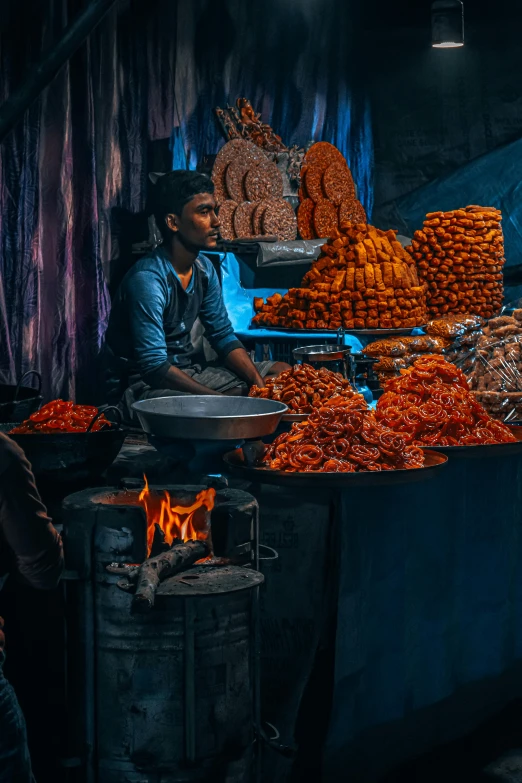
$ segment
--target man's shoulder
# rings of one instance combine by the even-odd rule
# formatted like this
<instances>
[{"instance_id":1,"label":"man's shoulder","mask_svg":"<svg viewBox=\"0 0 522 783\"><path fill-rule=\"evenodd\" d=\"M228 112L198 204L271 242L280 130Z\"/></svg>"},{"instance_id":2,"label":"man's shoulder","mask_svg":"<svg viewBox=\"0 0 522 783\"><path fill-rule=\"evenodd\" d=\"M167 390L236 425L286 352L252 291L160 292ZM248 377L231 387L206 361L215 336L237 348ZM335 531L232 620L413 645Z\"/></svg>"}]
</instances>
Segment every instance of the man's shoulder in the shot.
<instances>
[{"instance_id":1,"label":"man's shoulder","mask_svg":"<svg viewBox=\"0 0 522 783\"><path fill-rule=\"evenodd\" d=\"M165 257L165 255L159 248L158 250L152 251L135 262L131 268L127 272L124 279L130 278L135 275L144 272L150 273L162 279L166 279L169 269L169 265Z\"/></svg>"},{"instance_id":2,"label":"man's shoulder","mask_svg":"<svg viewBox=\"0 0 522 783\"><path fill-rule=\"evenodd\" d=\"M215 271L214 266L210 258L202 253L199 253L196 259L196 263L202 271L204 273L208 276L213 275Z\"/></svg>"},{"instance_id":3,"label":"man's shoulder","mask_svg":"<svg viewBox=\"0 0 522 783\"><path fill-rule=\"evenodd\" d=\"M164 257L163 253L156 251L152 251L137 261L127 272L121 284L123 290L128 289L134 285L138 278L140 278L140 287L144 278L148 278L151 282L156 281L168 288L168 280L169 266Z\"/></svg>"}]
</instances>

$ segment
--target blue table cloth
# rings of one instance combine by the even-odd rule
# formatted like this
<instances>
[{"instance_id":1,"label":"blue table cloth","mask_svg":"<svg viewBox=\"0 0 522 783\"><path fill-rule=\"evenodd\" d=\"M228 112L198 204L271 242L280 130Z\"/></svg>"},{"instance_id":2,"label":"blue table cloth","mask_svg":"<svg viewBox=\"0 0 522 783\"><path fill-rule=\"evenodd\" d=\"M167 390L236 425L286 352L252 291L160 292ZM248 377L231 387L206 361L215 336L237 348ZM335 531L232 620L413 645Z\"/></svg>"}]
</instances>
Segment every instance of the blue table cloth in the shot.
<instances>
[{"instance_id":1,"label":"blue table cloth","mask_svg":"<svg viewBox=\"0 0 522 783\"><path fill-rule=\"evenodd\" d=\"M453 455L437 477L425 482L380 488L378 492L354 489L343 493L339 533L341 546L333 710L325 753L325 781L340 781L349 769L351 783L372 781L403 760L463 734L522 693L522 455L480 458Z\"/></svg>"}]
</instances>

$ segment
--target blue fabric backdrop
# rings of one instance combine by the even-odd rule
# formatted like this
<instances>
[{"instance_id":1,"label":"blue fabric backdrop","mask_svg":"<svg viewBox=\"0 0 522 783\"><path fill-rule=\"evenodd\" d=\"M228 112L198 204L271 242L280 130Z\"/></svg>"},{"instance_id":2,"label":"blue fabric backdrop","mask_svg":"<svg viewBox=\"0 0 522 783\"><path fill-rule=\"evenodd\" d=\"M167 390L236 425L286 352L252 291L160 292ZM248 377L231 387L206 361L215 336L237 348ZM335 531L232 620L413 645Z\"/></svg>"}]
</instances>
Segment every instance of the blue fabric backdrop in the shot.
<instances>
[{"instance_id":1,"label":"blue fabric backdrop","mask_svg":"<svg viewBox=\"0 0 522 783\"><path fill-rule=\"evenodd\" d=\"M248 97L265 122L269 122L286 144L306 145L309 141L325 140L335 144L345 155L353 171L360 198L370 215L372 206L372 170L373 154L370 115L357 43L360 38L358 27L359 3L355 0L343 2L339 0L266 0L260 3L237 0L196 0L192 2L180 2L177 23L176 95L178 100L175 139L183 138L183 145L175 144L174 168L185 166L185 156L193 169L203 153L215 153L223 143L217 124L210 120L209 110L217 105L223 107L239 96Z\"/></svg>"}]
</instances>

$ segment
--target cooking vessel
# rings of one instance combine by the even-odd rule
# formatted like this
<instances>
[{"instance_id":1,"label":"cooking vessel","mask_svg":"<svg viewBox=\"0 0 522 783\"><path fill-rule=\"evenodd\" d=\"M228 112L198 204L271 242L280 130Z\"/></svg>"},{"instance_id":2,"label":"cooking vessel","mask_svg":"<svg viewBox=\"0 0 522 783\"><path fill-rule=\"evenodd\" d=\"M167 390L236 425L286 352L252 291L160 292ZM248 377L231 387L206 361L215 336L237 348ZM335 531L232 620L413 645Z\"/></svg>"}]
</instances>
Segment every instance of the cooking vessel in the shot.
<instances>
[{"instance_id":1,"label":"cooking vessel","mask_svg":"<svg viewBox=\"0 0 522 783\"><path fill-rule=\"evenodd\" d=\"M423 467L410 469L402 469L386 471L360 471L352 473L304 472L288 472L281 470L273 470L267 467L248 464L248 457L241 448L225 454L223 458L226 465L231 474L243 480L261 484L266 484L307 489L313 491L320 488L349 488L357 486L364 486L370 488L423 481L436 476L438 472L448 461L448 456L429 450L424 451L425 463Z\"/></svg>"},{"instance_id":2,"label":"cooking vessel","mask_svg":"<svg viewBox=\"0 0 522 783\"><path fill-rule=\"evenodd\" d=\"M43 398L40 393L42 383L41 376L36 370L30 370L23 374L16 385L8 385L0 384L0 423L5 422L20 422L28 418L36 410L40 407ZM22 385L24 380L31 375L36 376L38 384L37 389Z\"/></svg>"},{"instance_id":3,"label":"cooking vessel","mask_svg":"<svg viewBox=\"0 0 522 783\"><path fill-rule=\"evenodd\" d=\"M288 409L285 404L264 398L202 395L186 395L155 398L138 401L132 405L145 432L163 438L174 438L178 440L236 441L246 439L258 438L274 433L282 416Z\"/></svg>"},{"instance_id":4,"label":"cooking vessel","mask_svg":"<svg viewBox=\"0 0 522 783\"><path fill-rule=\"evenodd\" d=\"M32 467L35 476L62 482L78 481L99 476L112 464L121 449L127 433L121 426L121 415L119 409L110 407L101 412L94 418L89 426L89 431L99 416L112 410L117 411L118 423L112 423L110 428L96 432L88 431L84 433L33 433L9 435L9 431L17 425L16 423L0 424L0 432L7 434L23 449Z\"/></svg>"}]
</instances>

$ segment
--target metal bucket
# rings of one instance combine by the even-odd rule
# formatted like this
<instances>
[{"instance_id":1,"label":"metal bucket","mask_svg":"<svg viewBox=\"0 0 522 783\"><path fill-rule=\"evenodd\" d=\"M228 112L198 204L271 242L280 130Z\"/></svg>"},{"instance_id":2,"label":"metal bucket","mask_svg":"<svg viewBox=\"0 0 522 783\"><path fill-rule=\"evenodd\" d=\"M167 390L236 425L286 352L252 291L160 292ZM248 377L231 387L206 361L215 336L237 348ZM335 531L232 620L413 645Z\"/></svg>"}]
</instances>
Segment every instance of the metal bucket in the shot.
<instances>
[{"instance_id":1,"label":"metal bucket","mask_svg":"<svg viewBox=\"0 0 522 783\"><path fill-rule=\"evenodd\" d=\"M153 612L148 616L130 615L131 596L117 587L109 574L98 572L95 597L96 637L96 734L98 783L119 783L123 780L135 780L144 783L185 783L217 779L232 783L245 783L251 780L252 748L254 740L254 720L255 682L253 661L254 619L253 599L263 578L259 572L239 567L212 568L201 566L165 581L160 587Z\"/></svg>"},{"instance_id":2,"label":"metal bucket","mask_svg":"<svg viewBox=\"0 0 522 783\"><path fill-rule=\"evenodd\" d=\"M115 586L120 577L106 573L108 563L140 562L145 555L146 539L145 514L142 507L101 502L117 490L97 488L70 495L64 502L64 541L66 560L68 635L68 765L81 765L84 783L184 783L217 779L227 783L250 783L255 737L259 723L257 613L258 586L264 579L256 570L234 566L217 569L209 567L193 568L162 584L151 616L130 615L131 596ZM240 555L252 565L258 565L258 506L252 496L238 490L219 489L211 519L216 551ZM202 487L184 486L185 492L200 491ZM183 488L168 487L174 492Z\"/></svg>"}]
</instances>

